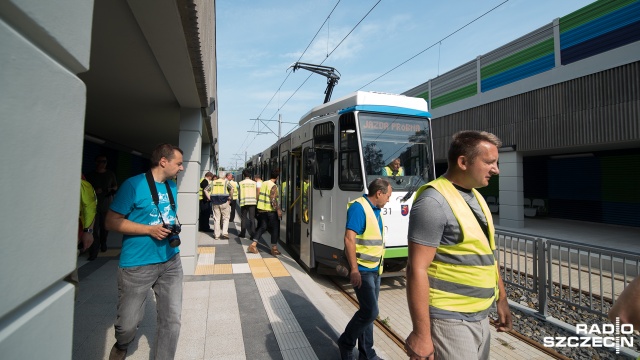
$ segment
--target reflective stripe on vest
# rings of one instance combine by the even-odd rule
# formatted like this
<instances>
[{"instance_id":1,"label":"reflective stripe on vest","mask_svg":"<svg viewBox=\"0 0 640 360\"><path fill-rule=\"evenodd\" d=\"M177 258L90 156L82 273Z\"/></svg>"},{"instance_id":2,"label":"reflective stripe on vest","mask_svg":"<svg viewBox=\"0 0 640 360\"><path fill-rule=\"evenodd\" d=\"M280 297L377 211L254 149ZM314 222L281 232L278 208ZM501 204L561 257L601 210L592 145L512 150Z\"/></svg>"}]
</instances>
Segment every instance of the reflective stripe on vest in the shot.
<instances>
[{"instance_id":1,"label":"reflective stripe on vest","mask_svg":"<svg viewBox=\"0 0 640 360\"><path fill-rule=\"evenodd\" d=\"M450 181L442 176L421 187L415 194L414 202L427 187L433 187L445 198L459 224L463 238L461 242L451 245L441 245L437 248L435 257L428 270L430 286L430 306L454 312L471 313L483 311L490 307L498 297L498 268L494 238L495 231L491 214L483 197L473 188L472 192L478 202L487 220L489 239L484 233L470 207Z\"/></svg>"},{"instance_id":2,"label":"reflective stripe on vest","mask_svg":"<svg viewBox=\"0 0 640 360\"><path fill-rule=\"evenodd\" d=\"M260 191L257 204L257 209L264 211L276 211L271 204L271 200L270 196L271 190L275 184L273 181L270 180L263 182Z\"/></svg>"},{"instance_id":3,"label":"reflective stripe on vest","mask_svg":"<svg viewBox=\"0 0 640 360\"><path fill-rule=\"evenodd\" d=\"M229 193L227 189L227 181L224 179L218 179L213 181L211 195L217 195L215 196L225 195L229 195Z\"/></svg>"},{"instance_id":4,"label":"reflective stripe on vest","mask_svg":"<svg viewBox=\"0 0 640 360\"><path fill-rule=\"evenodd\" d=\"M358 202L364 210L366 220L365 229L362 234L356 234L356 256L358 265L368 268L374 268L380 265L379 273L382 273L382 260L385 252L383 235L381 233L379 224L371 205L364 197L360 197L348 203L347 208L349 208L353 203Z\"/></svg>"},{"instance_id":5,"label":"reflective stripe on vest","mask_svg":"<svg viewBox=\"0 0 640 360\"><path fill-rule=\"evenodd\" d=\"M239 197L240 206L256 205L257 200L255 196L256 192L256 182L249 179L245 179L239 183L240 190Z\"/></svg>"}]
</instances>

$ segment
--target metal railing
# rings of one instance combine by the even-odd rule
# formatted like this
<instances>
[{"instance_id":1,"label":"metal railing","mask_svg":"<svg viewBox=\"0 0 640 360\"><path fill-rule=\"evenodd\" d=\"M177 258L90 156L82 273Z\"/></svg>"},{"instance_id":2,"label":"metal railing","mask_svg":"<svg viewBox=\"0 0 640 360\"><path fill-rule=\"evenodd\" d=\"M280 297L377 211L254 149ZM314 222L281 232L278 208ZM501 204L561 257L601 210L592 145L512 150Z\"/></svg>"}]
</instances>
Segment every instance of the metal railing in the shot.
<instances>
[{"instance_id":1,"label":"metal railing","mask_svg":"<svg viewBox=\"0 0 640 360\"><path fill-rule=\"evenodd\" d=\"M537 303L534 308L540 316L547 317L549 298L558 301L606 317L610 304L614 302L627 284L640 274L640 254L617 251L602 247L586 245L564 240L542 238L511 232L496 230L495 237L499 263L502 267L500 271L504 282L533 294L537 294Z\"/></svg>"}]
</instances>

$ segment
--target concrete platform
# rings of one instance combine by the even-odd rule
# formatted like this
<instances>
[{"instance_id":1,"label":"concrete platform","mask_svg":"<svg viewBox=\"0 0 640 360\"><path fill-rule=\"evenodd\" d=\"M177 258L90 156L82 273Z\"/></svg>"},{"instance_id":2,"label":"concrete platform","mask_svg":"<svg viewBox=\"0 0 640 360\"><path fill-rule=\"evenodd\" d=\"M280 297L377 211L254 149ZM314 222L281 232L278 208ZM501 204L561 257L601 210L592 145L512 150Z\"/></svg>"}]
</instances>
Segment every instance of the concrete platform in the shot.
<instances>
[{"instance_id":1,"label":"concrete platform","mask_svg":"<svg viewBox=\"0 0 640 360\"><path fill-rule=\"evenodd\" d=\"M245 253L250 240L237 238L236 224L230 224L230 239L215 241L207 234L200 233L197 275L185 276L183 299L182 326L176 359L339 359L336 340L356 309L325 277L307 274L285 251L277 258L272 257L264 238L259 247L260 254ZM117 234L110 237L110 250L91 263L79 257L80 282L75 308L73 352L73 359L107 359L109 351L115 341L113 326L116 314L117 291L116 278L119 250L112 247L117 240ZM411 328L402 279L383 279L380 302L381 318L389 318L392 328L404 337ZM491 359L546 359L550 357L505 334L492 333ZM155 303L151 292L138 333L129 351L128 359L149 359L149 349L155 338ZM375 327L374 333L376 350L383 359L406 359L404 352ZM623 229L633 236L636 229ZM569 233L577 234L577 230L565 229ZM609 231L609 238L618 238L612 235Z\"/></svg>"}]
</instances>

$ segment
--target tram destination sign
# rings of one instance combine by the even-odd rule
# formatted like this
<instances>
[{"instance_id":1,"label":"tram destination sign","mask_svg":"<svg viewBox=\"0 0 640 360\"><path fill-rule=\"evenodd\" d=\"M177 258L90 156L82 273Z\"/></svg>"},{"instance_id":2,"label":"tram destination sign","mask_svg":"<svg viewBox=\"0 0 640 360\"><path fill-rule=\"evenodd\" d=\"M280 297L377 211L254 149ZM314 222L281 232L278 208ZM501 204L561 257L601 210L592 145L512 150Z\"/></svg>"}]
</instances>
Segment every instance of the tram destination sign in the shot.
<instances>
[{"instance_id":1,"label":"tram destination sign","mask_svg":"<svg viewBox=\"0 0 640 360\"><path fill-rule=\"evenodd\" d=\"M389 121L371 120L367 120L363 122L363 129L370 130L390 130L398 132L403 132L414 133L418 132L422 130L421 124L415 123L410 123Z\"/></svg>"}]
</instances>

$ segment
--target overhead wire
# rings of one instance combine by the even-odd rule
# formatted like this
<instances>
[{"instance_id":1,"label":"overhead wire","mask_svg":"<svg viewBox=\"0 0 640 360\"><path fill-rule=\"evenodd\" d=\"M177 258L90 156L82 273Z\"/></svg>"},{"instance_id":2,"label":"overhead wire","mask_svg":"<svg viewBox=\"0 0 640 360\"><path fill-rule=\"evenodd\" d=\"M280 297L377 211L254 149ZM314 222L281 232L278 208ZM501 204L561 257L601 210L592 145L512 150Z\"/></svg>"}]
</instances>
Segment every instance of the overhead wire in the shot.
<instances>
[{"instance_id":1,"label":"overhead wire","mask_svg":"<svg viewBox=\"0 0 640 360\"><path fill-rule=\"evenodd\" d=\"M341 0L338 0L329 14L325 19L312 39L307 46L298 59L298 62L302 58L329 19L339 4ZM273 100L278 93L280 92L282 87L285 83L291 74L291 72L287 72L287 75L271 98L270 99L257 117L256 119L260 119L263 113ZM249 137L250 134L248 133L239 149L241 149ZM256 139L259 133L254 136L254 137L245 149L246 150L250 145ZM282 107L280 105L279 109ZM254 125L252 129L256 126ZM259 132L259 125L258 130Z\"/></svg>"},{"instance_id":2,"label":"overhead wire","mask_svg":"<svg viewBox=\"0 0 640 360\"><path fill-rule=\"evenodd\" d=\"M463 26L459 28L443 38L435 42L435 43L419 52L388 71L361 87L357 90L360 90L383 77L398 68L430 49L439 44L443 41L457 33L478 20L490 13L501 6L510 0L506 0L501 3L477 17Z\"/></svg>"}]
</instances>

